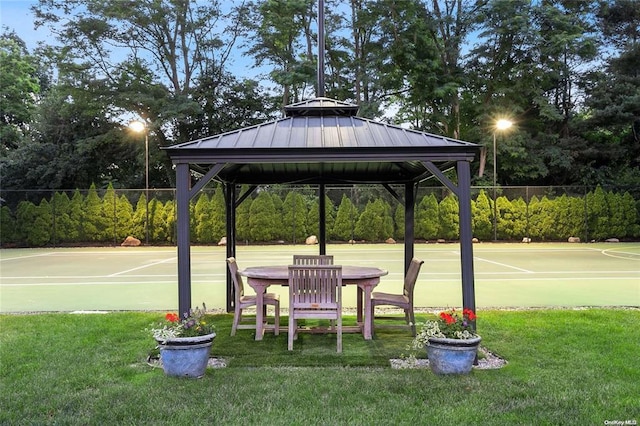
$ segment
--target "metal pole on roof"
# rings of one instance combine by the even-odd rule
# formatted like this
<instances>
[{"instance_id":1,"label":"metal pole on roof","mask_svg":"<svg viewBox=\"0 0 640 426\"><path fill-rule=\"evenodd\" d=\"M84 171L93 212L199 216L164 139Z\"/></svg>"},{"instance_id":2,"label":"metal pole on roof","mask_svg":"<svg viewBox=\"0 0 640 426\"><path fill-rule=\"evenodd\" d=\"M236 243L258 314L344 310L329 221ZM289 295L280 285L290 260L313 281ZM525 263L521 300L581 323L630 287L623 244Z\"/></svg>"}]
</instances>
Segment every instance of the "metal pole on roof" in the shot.
<instances>
[{"instance_id":1,"label":"metal pole on roof","mask_svg":"<svg viewBox=\"0 0 640 426\"><path fill-rule=\"evenodd\" d=\"M325 97L324 80L325 42L324 25L324 0L318 0L318 58L317 81L317 97Z\"/></svg>"}]
</instances>

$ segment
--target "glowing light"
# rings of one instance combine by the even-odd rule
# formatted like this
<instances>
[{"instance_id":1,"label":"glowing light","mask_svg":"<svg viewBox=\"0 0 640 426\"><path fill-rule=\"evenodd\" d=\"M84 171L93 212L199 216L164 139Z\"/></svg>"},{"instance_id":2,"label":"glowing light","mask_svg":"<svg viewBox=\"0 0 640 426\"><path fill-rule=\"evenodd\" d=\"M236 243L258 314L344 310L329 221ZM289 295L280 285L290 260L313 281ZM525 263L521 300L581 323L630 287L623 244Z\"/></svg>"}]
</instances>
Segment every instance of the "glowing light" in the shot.
<instances>
[{"instance_id":1,"label":"glowing light","mask_svg":"<svg viewBox=\"0 0 640 426\"><path fill-rule=\"evenodd\" d=\"M513 125L513 122L509 120L505 119L499 119L496 123L495 128L496 126L496 130L505 130L509 128Z\"/></svg>"},{"instance_id":2,"label":"glowing light","mask_svg":"<svg viewBox=\"0 0 640 426\"><path fill-rule=\"evenodd\" d=\"M146 127L144 123L140 121L133 121L129 123L129 128L136 132L141 132L145 131Z\"/></svg>"}]
</instances>

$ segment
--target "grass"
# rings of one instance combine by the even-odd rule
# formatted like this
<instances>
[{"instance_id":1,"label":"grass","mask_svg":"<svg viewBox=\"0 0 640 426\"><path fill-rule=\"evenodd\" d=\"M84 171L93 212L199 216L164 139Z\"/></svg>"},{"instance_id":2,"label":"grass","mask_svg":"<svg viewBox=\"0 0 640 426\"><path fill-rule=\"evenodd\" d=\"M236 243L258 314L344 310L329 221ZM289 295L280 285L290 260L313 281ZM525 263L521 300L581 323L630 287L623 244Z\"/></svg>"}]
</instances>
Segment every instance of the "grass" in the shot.
<instances>
[{"instance_id":1,"label":"grass","mask_svg":"<svg viewBox=\"0 0 640 426\"><path fill-rule=\"evenodd\" d=\"M637 366L640 341L640 309L600 309L569 310L480 311L479 328L484 344L510 362L501 370L476 370L464 377L439 377L426 370L392 370L387 359L398 356L411 337L402 329L378 330L375 340L366 343L359 335L345 335L343 355L336 354L333 336L303 334L290 354L286 349L286 333L255 342L250 330L240 330L235 338L229 336L231 315L217 315L212 318L219 331L211 354L230 359L227 369L209 369L202 380L172 379L144 362L154 343L144 329L163 316L159 313L111 313L103 315L53 314L0 315L0 424L85 424L186 425L195 424L326 425L503 424L570 425L604 424L605 420L640 420L640 370Z\"/></svg>"}]
</instances>

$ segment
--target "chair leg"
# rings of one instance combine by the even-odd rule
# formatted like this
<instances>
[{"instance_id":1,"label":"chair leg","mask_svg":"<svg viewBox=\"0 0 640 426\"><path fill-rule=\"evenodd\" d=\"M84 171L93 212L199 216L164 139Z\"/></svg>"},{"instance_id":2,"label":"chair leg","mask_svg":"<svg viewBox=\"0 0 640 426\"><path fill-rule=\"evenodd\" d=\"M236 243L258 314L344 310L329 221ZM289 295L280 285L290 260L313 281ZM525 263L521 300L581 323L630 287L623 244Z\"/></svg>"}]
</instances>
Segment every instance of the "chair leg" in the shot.
<instances>
[{"instance_id":1,"label":"chair leg","mask_svg":"<svg viewBox=\"0 0 640 426\"><path fill-rule=\"evenodd\" d=\"M295 333L296 327L296 322L290 315L289 319L288 334L288 350L291 351L293 350L293 341Z\"/></svg>"},{"instance_id":2,"label":"chair leg","mask_svg":"<svg viewBox=\"0 0 640 426\"><path fill-rule=\"evenodd\" d=\"M372 300L371 307L371 309L369 313L366 313L371 316L369 317L371 320L371 325L372 331L371 329L372 334L375 334L375 305Z\"/></svg>"},{"instance_id":3,"label":"chair leg","mask_svg":"<svg viewBox=\"0 0 640 426\"><path fill-rule=\"evenodd\" d=\"M242 308L241 310L237 304L235 310L234 314L234 318L232 326L231 334L229 335L233 336L235 335L239 324L242 313Z\"/></svg>"},{"instance_id":4,"label":"chair leg","mask_svg":"<svg viewBox=\"0 0 640 426\"><path fill-rule=\"evenodd\" d=\"M279 303L277 303L273 306L275 306L275 326L274 335L279 335L280 317L280 310Z\"/></svg>"},{"instance_id":5,"label":"chair leg","mask_svg":"<svg viewBox=\"0 0 640 426\"><path fill-rule=\"evenodd\" d=\"M342 353L342 320L340 316L337 320L337 353Z\"/></svg>"},{"instance_id":6,"label":"chair leg","mask_svg":"<svg viewBox=\"0 0 640 426\"><path fill-rule=\"evenodd\" d=\"M406 312L409 318L409 325L410 323L412 333L415 338L416 334L416 330L415 317L413 308L409 308L411 309L406 310Z\"/></svg>"}]
</instances>

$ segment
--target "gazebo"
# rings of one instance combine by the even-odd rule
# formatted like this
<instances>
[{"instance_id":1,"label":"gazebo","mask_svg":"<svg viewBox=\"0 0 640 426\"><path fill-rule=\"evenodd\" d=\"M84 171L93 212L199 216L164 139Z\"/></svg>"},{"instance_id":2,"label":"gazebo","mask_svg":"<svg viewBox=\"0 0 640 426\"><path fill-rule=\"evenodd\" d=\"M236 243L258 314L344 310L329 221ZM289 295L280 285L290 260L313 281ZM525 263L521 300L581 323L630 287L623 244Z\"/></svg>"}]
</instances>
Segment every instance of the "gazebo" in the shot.
<instances>
[{"instance_id":1,"label":"gazebo","mask_svg":"<svg viewBox=\"0 0 640 426\"><path fill-rule=\"evenodd\" d=\"M227 257L236 255L235 209L260 185L279 183L315 184L319 189L319 254L326 254L325 209L325 190L328 185L382 184L405 207L404 267L405 273L414 254L414 210L419 183L434 177L455 194L459 203L461 276L463 307L475 310L475 302L470 189L471 180L470 165L479 149L479 145L363 118L357 116L358 106L324 97L316 98L286 106L284 118L164 148L176 168L178 279L179 312L186 313L191 309L190 219L189 203L213 178L223 185L226 205ZM233 310L233 284L227 271L227 310ZM192 169L199 171L203 176L192 185ZM457 178L455 183L444 174L454 168ZM245 183L250 189L238 195L238 188ZM398 185L404 185L404 195L394 190Z\"/></svg>"}]
</instances>

